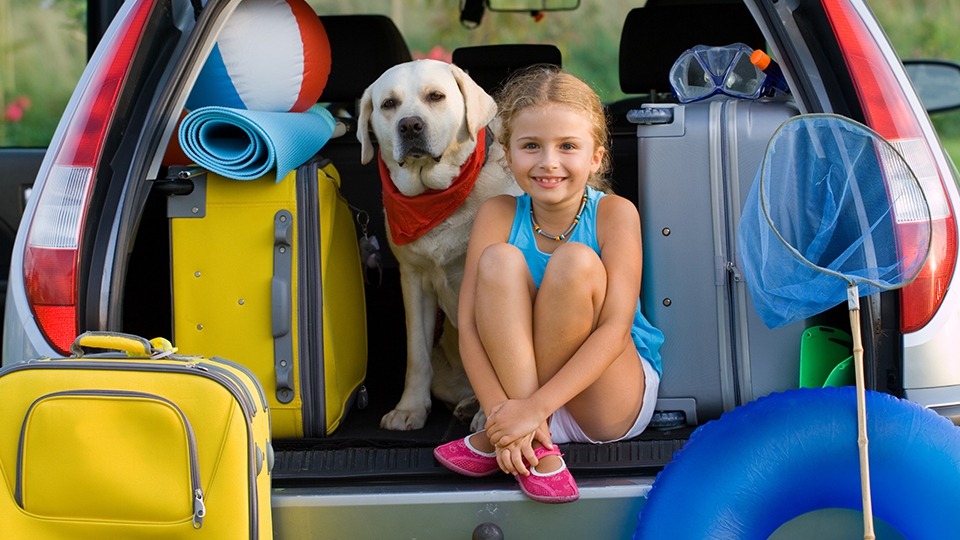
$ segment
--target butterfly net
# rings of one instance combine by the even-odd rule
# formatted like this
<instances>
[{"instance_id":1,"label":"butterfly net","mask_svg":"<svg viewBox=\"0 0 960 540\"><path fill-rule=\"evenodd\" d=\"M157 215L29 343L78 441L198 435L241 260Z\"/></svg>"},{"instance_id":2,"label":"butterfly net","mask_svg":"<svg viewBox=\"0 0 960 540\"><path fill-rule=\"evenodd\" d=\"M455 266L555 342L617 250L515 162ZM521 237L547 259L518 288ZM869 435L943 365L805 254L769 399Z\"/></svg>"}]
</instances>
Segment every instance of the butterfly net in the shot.
<instances>
[{"instance_id":1,"label":"butterfly net","mask_svg":"<svg viewBox=\"0 0 960 540\"><path fill-rule=\"evenodd\" d=\"M855 285L860 297L909 284L925 262L931 239L930 210L919 182L899 152L890 143L864 125L836 115L816 114L796 116L783 124L771 139L756 179L748 195L738 229L737 243L741 266L758 313L769 328L780 327L824 311L848 299L848 288Z\"/></svg>"}]
</instances>

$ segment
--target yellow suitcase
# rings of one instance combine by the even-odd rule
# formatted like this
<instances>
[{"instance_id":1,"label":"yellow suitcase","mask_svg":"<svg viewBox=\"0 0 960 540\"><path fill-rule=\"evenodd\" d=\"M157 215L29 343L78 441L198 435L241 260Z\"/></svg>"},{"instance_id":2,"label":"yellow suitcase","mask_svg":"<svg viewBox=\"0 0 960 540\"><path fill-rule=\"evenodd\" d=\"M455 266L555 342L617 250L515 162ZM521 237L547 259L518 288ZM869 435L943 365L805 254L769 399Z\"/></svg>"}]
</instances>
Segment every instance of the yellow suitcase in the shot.
<instances>
[{"instance_id":1,"label":"yellow suitcase","mask_svg":"<svg viewBox=\"0 0 960 540\"><path fill-rule=\"evenodd\" d=\"M236 181L208 172L190 177L193 188L189 195L173 196L167 201L171 225L174 339L182 352L207 356L215 354L230 358L251 369L264 385L272 409L273 437L322 437L335 431L358 395L362 405L367 361L366 311L363 278L353 214L339 191L340 177L331 162L318 156L277 183L273 174L251 181Z\"/></svg>"},{"instance_id":2,"label":"yellow suitcase","mask_svg":"<svg viewBox=\"0 0 960 540\"><path fill-rule=\"evenodd\" d=\"M87 333L77 338L73 352L79 357L33 360L10 364L0 370L0 471L5 488L0 496L0 538L57 539L155 538L160 539L271 539L270 475L273 457L269 433L269 411L261 386L248 370L226 360L173 356L174 348L123 334ZM126 351L84 356L80 346Z\"/></svg>"}]
</instances>

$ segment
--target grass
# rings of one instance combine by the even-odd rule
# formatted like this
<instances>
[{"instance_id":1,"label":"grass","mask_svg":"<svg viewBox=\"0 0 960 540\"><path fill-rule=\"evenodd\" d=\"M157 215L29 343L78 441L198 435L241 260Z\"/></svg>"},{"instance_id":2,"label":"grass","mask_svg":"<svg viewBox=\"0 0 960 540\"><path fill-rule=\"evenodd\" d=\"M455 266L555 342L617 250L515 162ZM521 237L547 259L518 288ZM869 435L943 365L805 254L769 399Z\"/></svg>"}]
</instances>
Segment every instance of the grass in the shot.
<instances>
[{"instance_id":1,"label":"grass","mask_svg":"<svg viewBox=\"0 0 960 540\"><path fill-rule=\"evenodd\" d=\"M951 157L955 163L960 163L960 137L956 138L945 138L941 137L941 142L944 148Z\"/></svg>"}]
</instances>

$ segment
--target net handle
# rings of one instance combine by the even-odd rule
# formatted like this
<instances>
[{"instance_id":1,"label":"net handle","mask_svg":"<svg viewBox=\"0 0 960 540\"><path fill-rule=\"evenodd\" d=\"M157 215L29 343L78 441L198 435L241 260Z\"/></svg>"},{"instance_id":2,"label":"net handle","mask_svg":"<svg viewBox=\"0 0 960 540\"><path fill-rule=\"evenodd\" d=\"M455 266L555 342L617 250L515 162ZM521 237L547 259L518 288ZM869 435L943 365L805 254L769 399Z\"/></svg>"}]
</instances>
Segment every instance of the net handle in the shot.
<instances>
[{"instance_id":1,"label":"net handle","mask_svg":"<svg viewBox=\"0 0 960 540\"><path fill-rule=\"evenodd\" d=\"M853 341L853 353L855 365L859 461L864 529L864 540L875 540L870 482L868 440L866 417L865 392L865 383L862 338L860 328L859 296L856 285L852 284L847 288L848 298L849 315Z\"/></svg>"}]
</instances>

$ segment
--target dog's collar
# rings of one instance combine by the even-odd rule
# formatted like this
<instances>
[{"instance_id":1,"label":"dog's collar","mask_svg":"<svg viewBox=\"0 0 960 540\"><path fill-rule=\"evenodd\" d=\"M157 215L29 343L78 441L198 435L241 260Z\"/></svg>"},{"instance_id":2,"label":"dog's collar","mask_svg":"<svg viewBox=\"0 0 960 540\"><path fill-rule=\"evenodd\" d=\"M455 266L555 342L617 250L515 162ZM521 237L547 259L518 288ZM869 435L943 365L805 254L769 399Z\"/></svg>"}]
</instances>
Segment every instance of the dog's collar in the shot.
<instances>
[{"instance_id":1,"label":"dog's collar","mask_svg":"<svg viewBox=\"0 0 960 540\"><path fill-rule=\"evenodd\" d=\"M383 191L383 203L394 245L404 245L414 241L448 217L461 206L470 194L482 168L486 161L487 151L493 139L491 130L487 128L478 132L475 150L461 167L459 175L455 178L449 187L443 190L428 190L414 197L409 197L401 193L391 180L389 171L383 159L378 154L378 162Z\"/></svg>"},{"instance_id":2,"label":"dog's collar","mask_svg":"<svg viewBox=\"0 0 960 540\"><path fill-rule=\"evenodd\" d=\"M484 146L484 150L485 154L483 158L483 163L485 166L489 154L489 150L495 139L492 129L488 125L483 131L484 139L485 141ZM479 145L479 139L478 142Z\"/></svg>"}]
</instances>

